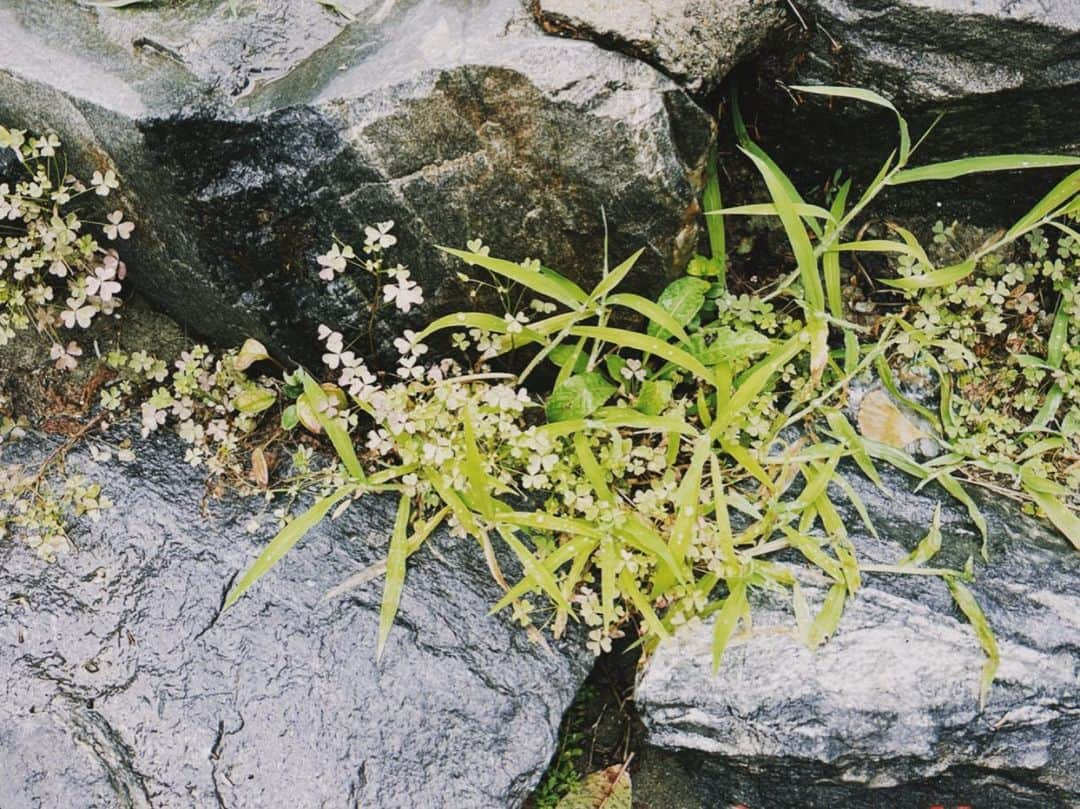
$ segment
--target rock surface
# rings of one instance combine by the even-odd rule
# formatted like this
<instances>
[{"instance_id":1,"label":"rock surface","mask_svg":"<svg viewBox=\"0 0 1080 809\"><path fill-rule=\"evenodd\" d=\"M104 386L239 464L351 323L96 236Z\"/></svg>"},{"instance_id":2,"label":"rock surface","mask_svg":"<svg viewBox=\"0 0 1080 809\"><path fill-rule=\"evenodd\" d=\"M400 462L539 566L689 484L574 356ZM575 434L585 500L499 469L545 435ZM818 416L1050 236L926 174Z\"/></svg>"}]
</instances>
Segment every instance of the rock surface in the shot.
<instances>
[{"instance_id":1,"label":"rock surface","mask_svg":"<svg viewBox=\"0 0 1080 809\"><path fill-rule=\"evenodd\" d=\"M80 448L68 466L102 484L116 504L97 524L79 525L72 537L80 549L47 566L17 542L0 541L0 806L9 809L173 807L428 809L504 809L520 805L551 759L561 716L588 671L582 646L544 651L508 620L486 615L497 594L478 548L440 534L411 562L400 611L381 663L373 657L381 583L377 579L330 602L320 600L328 589L384 556L394 505L380 499L362 500L331 526L321 526L232 609L220 614L225 588L273 531L268 524L256 540L243 529L259 503L212 500L205 512L200 474L185 465L172 438L142 443L137 462L98 465ZM39 461L52 445L31 438L0 449L2 463Z\"/></svg>"},{"instance_id":2,"label":"rock surface","mask_svg":"<svg viewBox=\"0 0 1080 809\"><path fill-rule=\"evenodd\" d=\"M640 289L661 285L665 274L688 259L698 238L695 195L713 124L675 83L644 63L585 43L545 36L519 0L342 0L352 20L313 0L218 0L105 8L80 7L66 0L6 0L1 4L0 117L8 126L55 131L64 139L77 169L114 169L123 183L122 201L137 225L126 255L135 287L185 325L216 341L234 343L249 335L303 358L311 357L316 323L366 331L372 282L362 271L328 285L318 280L314 256L328 249L334 236L361 247L364 225L394 219L399 242L388 258L406 264L425 288L429 305L405 318L412 327L450 305L460 306L467 290L454 276L459 264L433 248L482 236L495 254L517 259L533 256L580 278L597 279L602 262L604 208L610 228L613 260L646 245L646 257L630 282ZM407 323L379 317L376 347Z\"/></svg>"},{"instance_id":3,"label":"rock surface","mask_svg":"<svg viewBox=\"0 0 1080 809\"><path fill-rule=\"evenodd\" d=\"M953 605L945 583L934 577L864 575L864 588L849 603L835 637L814 654L787 631L794 623L789 602L765 596L755 604L753 635L729 646L717 678L711 673L711 627L691 626L660 647L640 677L636 701L660 759L674 757L704 807L737 803L769 809L886 806L896 809L965 804L987 809L1076 805L1080 800L1080 652L1080 557L1042 525L1007 509L988 505L983 509L992 529L991 564L978 567L972 587L996 634L1003 658L984 711L978 709L978 683L984 658L971 629ZM853 537L862 561L893 565L923 537L937 499L941 496L944 548L933 564L957 567L979 547L965 514L943 494L911 494L908 481L889 475L891 496L885 495L851 474L882 538L855 531ZM859 526L858 517L848 508L847 525ZM837 490L834 502L846 502Z\"/></svg>"},{"instance_id":4,"label":"rock surface","mask_svg":"<svg viewBox=\"0 0 1080 809\"><path fill-rule=\"evenodd\" d=\"M540 23L550 32L593 41L639 58L654 65L695 94L716 90L737 64L757 51L770 35L786 22L787 16L780 0L626 0L615 4L601 0L535 0L534 10Z\"/></svg>"}]
</instances>

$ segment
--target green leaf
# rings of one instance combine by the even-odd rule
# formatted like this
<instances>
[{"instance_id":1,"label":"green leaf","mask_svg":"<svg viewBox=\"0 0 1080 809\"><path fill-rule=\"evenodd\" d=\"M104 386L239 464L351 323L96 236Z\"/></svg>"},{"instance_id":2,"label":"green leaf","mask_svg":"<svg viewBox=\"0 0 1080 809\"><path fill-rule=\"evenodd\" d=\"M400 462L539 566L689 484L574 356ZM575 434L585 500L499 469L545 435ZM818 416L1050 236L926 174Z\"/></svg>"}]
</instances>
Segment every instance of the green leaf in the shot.
<instances>
[{"instance_id":1,"label":"green leaf","mask_svg":"<svg viewBox=\"0 0 1080 809\"><path fill-rule=\"evenodd\" d=\"M292 430L299 422L299 418L297 410L297 406L294 404L289 406L282 412L281 419L281 425L284 430Z\"/></svg>"},{"instance_id":2,"label":"green leaf","mask_svg":"<svg viewBox=\"0 0 1080 809\"><path fill-rule=\"evenodd\" d=\"M1080 519L1056 497L1052 494L1031 487L1026 481L1024 485L1026 491L1046 514L1051 523L1073 544L1076 549L1080 551Z\"/></svg>"},{"instance_id":3,"label":"green leaf","mask_svg":"<svg viewBox=\"0 0 1080 809\"><path fill-rule=\"evenodd\" d=\"M881 279L884 284L907 291L910 291L948 286L963 280L973 273L976 268L977 262L973 257L952 266L908 277L893 279Z\"/></svg>"},{"instance_id":4,"label":"green leaf","mask_svg":"<svg viewBox=\"0 0 1080 809\"><path fill-rule=\"evenodd\" d=\"M610 272L599 282L590 295L590 301L594 302L600 300L619 285L640 258L645 248L641 248Z\"/></svg>"},{"instance_id":5,"label":"green leaf","mask_svg":"<svg viewBox=\"0 0 1080 809\"><path fill-rule=\"evenodd\" d=\"M376 660L381 659L385 644L397 613L404 582L409 544L407 534L410 505L409 497L403 494L400 498L394 526L391 536L387 559L383 595L381 600L376 655Z\"/></svg>"},{"instance_id":6,"label":"green leaf","mask_svg":"<svg viewBox=\"0 0 1080 809\"><path fill-rule=\"evenodd\" d=\"M269 359L269 355L264 345L255 339L249 338L244 343L234 359L234 366L237 370L241 371L245 370L255 363L264 360Z\"/></svg>"},{"instance_id":7,"label":"green leaf","mask_svg":"<svg viewBox=\"0 0 1080 809\"><path fill-rule=\"evenodd\" d=\"M673 384L667 380L646 380L642 383L635 406L643 414L654 416L662 412L671 402L673 391Z\"/></svg>"},{"instance_id":8,"label":"green leaf","mask_svg":"<svg viewBox=\"0 0 1080 809\"><path fill-rule=\"evenodd\" d=\"M292 547L323 519L333 506L345 497L355 492L357 487L352 483L319 500L305 512L291 520L271 541L230 590L225 600L223 610L228 609L253 585L281 559Z\"/></svg>"},{"instance_id":9,"label":"green leaf","mask_svg":"<svg viewBox=\"0 0 1080 809\"><path fill-rule=\"evenodd\" d=\"M631 309L651 321L647 328L652 332L661 333L664 329L685 344L690 340L681 323L674 318L666 309L642 296L630 293L619 293L608 297L607 301L608 305L618 305Z\"/></svg>"},{"instance_id":10,"label":"green leaf","mask_svg":"<svg viewBox=\"0 0 1080 809\"><path fill-rule=\"evenodd\" d=\"M710 437L715 440L724 433L733 415L740 412L744 408L764 389L774 375L809 345L804 330L776 348L765 358L755 365L745 377L739 387L724 405L710 430Z\"/></svg>"},{"instance_id":11,"label":"green leaf","mask_svg":"<svg viewBox=\"0 0 1080 809\"><path fill-rule=\"evenodd\" d=\"M884 485L863 442L863 439L842 413L838 410L831 408L825 411L826 419L831 429L841 441L845 444L853 459L865 475L881 490L885 491Z\"/></svg>"},{"instance_id":12,"label":"green leaf","mask_svg":"<svg viewBox=\"0 0 1080 809\"><path fill-rule=\"evenodd\" d=\"M744 580L736 580L729 583L729 593L715 619L713 627L712 660L714 674L718 671L725 651L736 628L740 619L748 613L749 609L746 594L746 584Z\"/></svg>"},{"instance_id":13,"label":"green leaf","mask_svg":"<svg viewBox=\"0 0 1080 809\"><path fill-rule=\"evenodd\" d=\"M600 372L590 372L573 376L557 386L549 396L545 405L545 411L549 421L556 422L587 417L600 407L616 392L617 388L612 384Z\"/></svg>"},{"instance_id":14,"label":"green leaf","mask_svg":"<svg viewBox=\"0 0 1080 809\"><path fill-rule=\"evenodd\" d=\"M942 547L942 535L940 529L940 503L936 503L935 509L930 529L913 551L901 559L897 564L902 565L923 565L930 561Z\"/></svg>"},{"instance_id":15,"label":"green leaf","mask_svg":"<svg viewBox=\"0 0 1080 809\"><path fill-rule=\"evenodd\" d=\"M630 777L625 764L611 766L601 771L587 775L558 803L555 809L631 809L632 801L632 791Z\"/></svg>"},{"instance_id":16,"label":"green leaf","mask_svg":"<svg viewBox=\"0 0 1080 809\"><path fill-rule=\"evenodd\" d=\"M121 8L135 5L146 4L151 4L154 0L80 0L80 4L89 6L107 8Z\"/></svg>"},{"instance_id":17,"label":"green leaf","mask_svg":"<svg viewBox=\"0 0 1080 809\"><path fill-rule=\"evenodd\" d=\"M683 327L689 324L699 312L704 303L706 294L712 285L704 279L688 276L684 276L670 283L661 293L657 300L657 305L669 314L674 321ZM655 336L663 336L662 330L651 323L648 328L648 334Z\"/></svg>"},{"instance_id":18,"label":"green leaf","mask_svg":"<svg viewBox=\"0 0 1080 809\"><path fill-rule=\"evenodd\" d=\"M684 472L674 499L675 518L671 534L670 544L676 559L683 560L689 552L700 512L701 479L706 459L710 456L711 442L705 438L698 438L690 463Z\"/></svg>"},{"instance_id":19,"label":"green leaf","mask_svg":"<svg viewBox=\"0 0 1080 809\"><path fill-rule=\"evenodd\" d=\"M904 166L911 152L911 142L907 122L892 103L886 98L875 92L866 89L837 86L820 86L792 85L791 89L797 92L852 99L876 105L892 111L897 118L899 135L899 165Z\"/></svg>"},{"instance_id":20,"label":"green leaf","mask_svg":"<svg viewBox=\"0 0 1080 809\"><path fill-rule=\"evenodd\" d=\"M723 216L718 213L722 206L717 157L717 147L715 143L709 151L706 167L706 182L702 198L702 208L704 212L712 262L716 269L717 283L726 290L726 237Z\"/></svg>"},{"instance_id":21,"label":"green leaf","mask_svg":"<svg viewBox=\"0 0 1080 809\"><path fill-rule=\"evenodd\" d=\"M821 313L825 308L825 299L815 253L804 224L795 207L801 200L791 195L789 191L790 183L775 164L762 159L751 150L740 147L756 166L766 183L796 258L807 304L812 312Z\"/></svg>"},{"instance_id":22,"label":"green leaf","mask_svg":"<svg viewBox=\"0 0 1080 809\"><path fill-rule=\"evenodd\" d=\"M500 524L498 530L499 534L515 554L520 562L524 573L540 587L543 591L555 604L568 612L572 611L570 604L563 595L552 573L541 563L534 556L514 534L512 530Z\"/></svg>"},{"instance_id":23,"label":"green leaf","mask_svg":"<svg viewBox=\"0 0 1080 809\"><path fill-rule=\"evenodd\" d=\"M1001 154L997 155L960 159L937 163L899 171L892 175L887 181L887 185L899 185L916 182L948 180L974 173L1021 170L1035 168L1050 168L1076 165L1080 164L1080 158L1067 156L1027 154Z\"/></svg>"},{"instance_id":24,"label":"green leaf","mask_svg":"<svg viewBox=\"0 0 1080 809\"><path fill-rule=\"evenodd\" d=\"M834 634L839 625L843 612L846 594L846 587L841 581L832 586L826 596L821 610L815 618L810 628L808 645L812 648L817 648Z\"/></svg>"},{"instance_id":25,"label":"green leaf","mask_svg":"<svg viewBox=\"0 0 1080 809\"><path fill-rule=\"evenodd\" d=\"M759 216L780 216L779 208L774 203L754 203L721 209L717 214L728 215ZM828 210L816 205L799 202L794 204L795 211L802 217L826 220L832 220L833 216Z\"/></svg>"},{"instance_id":26,"label":"green leaf","mask_svg":"<svg viewBox=\"0 0 1080 809\"><path fill-rule=\"evenodd\" d=\"M545 269L537 270L527 269L516 263L476 253L438 246L439 249L472 265L481 266L529 289L565 305L569 303L584 305L590 297L576 284L553 271Z\"/></svg>"},{"instance_id":27,"label":"green leaf","mask_svg":"<svg viewBox=\"0 0 1080 809\"><path fill-rule=\"evenodd\" d=\"M707 366L713 366L725 362L732 362L748 358L767 352L774 344L767 336L747 327L738 330L722 327L707 327L694 333L688 347L690 353Z\"/></svg>"},{"instance_id":28,"label":"green leaf","mask_svg":"<svg viewBox=\"0 0 1080 809\"><path fill-rule=\"evenodd\" d=\"M595 338L623 348L632 348L655 356L679 366L707 382L710 378L709 372L701 362L684 350L654 337L623 329L594 326L575 326L568 331L571 336Z\"/></svg>"},{"instance_id":29,"label":"green leaf","mask_svg":"<svg viewBox=\"0 0 1080 809\"><path fill-rule=\"evenodd\" d=\"M983 611L971 591L954 577L946 577L946 581L955 602L971 624L982 649L988 658L983 668L980 684L980 710L985 707L986 698L1000 662L1000 655L996 639Z\"/></svg>"},{"instance_id":30,"label":"green leaf","mask_svg":"<svg viewBox=\"0 0 1080 809\"><path fill-rule=\"evenodd\" d=\"M254 415L267 409L275 403L277 398L274 391L256 386L251 386L240 392L233 400L233 404L239 412L248 415Z\"/></svg>"},{"instance_id":31,"label":"green leaf","mask_svg":"<svg viewBox=\"0 0 1080 809\"><path fill-rule=\"evenodd\" d=\"M356 481L361 482L365 480L365 475L354 449L351 437L341 418L328 418L323 410L328 399L327 393L306 372L301 372L305 395L311 403L313 415L324 430L350 476Z\"/></svg>"},{"instance_id":32,"label":"green leaf","mask_svg":"<svg viewBox=\"0 0 1080 809\"><path fill-rule=\"evenodd\" d=\"M1026 214L1013 225L1002 239L1000 243L1009 243L1025 233L1036 227L1046 218L1057 211L1080 193L1080 170L1076 170L1066 177L1047 194Z\"/></svg>"},{"instance_id":33,"label":"green leaf","mask_svg":"<svg viewBox=\"0 0 1080 809\"><path fill-rule=\"evenodd\" d=\"M418 333L414 339L415 343L422 342L431 335L439 331L452 328L459 329L470 329L475 328L497 334L508 334L509 323L505 318L481 312L458 312L438 318ZM532 342L544 342L544 336L529 326L524 326L520 331L514 334L514 340L517 345L522 345Z\"/></svg>"}]
</instances>

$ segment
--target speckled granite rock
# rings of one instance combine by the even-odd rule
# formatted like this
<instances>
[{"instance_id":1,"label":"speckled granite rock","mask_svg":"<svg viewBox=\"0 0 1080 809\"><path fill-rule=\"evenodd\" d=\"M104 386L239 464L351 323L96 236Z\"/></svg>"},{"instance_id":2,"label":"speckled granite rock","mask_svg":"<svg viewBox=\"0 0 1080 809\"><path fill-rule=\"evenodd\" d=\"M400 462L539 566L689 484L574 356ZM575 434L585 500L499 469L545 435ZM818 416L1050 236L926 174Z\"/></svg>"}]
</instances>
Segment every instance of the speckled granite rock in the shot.
<instances>
[{"instance_id":1,"label":"speckled granite rock","mask_svg":"<svg viewBox=\"0 0 1080 809\"><path fill-rule=\"evenodd\" d=\"M320 526L231 611L219 613L225 591L236 572L250 563L272 528L254 537L243 530L259 501L204 501L200 474L184 464L177 442L165 437L142 443L136 463L94 464L82 447L68 466L100 483L117 505L97 524L79 524L71 535L80 549L47 566L17 542L0 541L0 808L17 809L170 807L421 809L503 809L520 806L553 755L559 721L592 662L578 643L544 650L507 619L486 614L497 594L476 544L438 535L411 563L399 615L381 663L373 658L381 587L379 579L328 603L321 599L328 589L385 555L394 504L377 498L363 501L331 525ZM0 464L38 462L52 444L31 438L0 448Z\"/></svg>"},{"instance_id":2,"label":"speckled granite rock","mask_svg":"<svg viewBox=\"0 0 1080 809\"><path fill-rule=\"evenodd\" d=\"M866 575L863 588L848 606L835 637L814 654L784 629L794 624L789 602L765 596L756 602L753 636L729 647L718 676L711 675L710 626L689 627L661 646L640 678L636 699L653 746L675 756L703 806L742 805L775 809L887 806L894 809L963 805L992 809L1076 806L1080 798L1080 642L1080 556L1041 524L1000 505L984 507L992 531L992 560L971 585L999 639L1002 662L984 711L980 712L977 695L983 656L971 630L954 606L944 583L933 577ZM945 546L935 564L959 566L978 546L964 513L939 492L911 493L908 481L890 474L890 497L852 475L882 538L877 541L860 530L853 537L863 561L894 565L925 533L935 502L942 497ZM860 525L856 515L848 511L848 527ZM805 579L819 601L823 592ZM833 502L846 502L837 490Z\"/></svg>"},{"instance_id":3,"label":"speckled granite rock","mask_svg":"<svg viewBox=\"0 0 1080 809\"><path fill-rule=\"evenodd\" d=\"M496 254L518 259L533 256L582 279L598 279L603 247L602 208L606 209L613 258L647 246L647 255L629 283L641 289L662 285L665 275L690 257L698 234L695 194L713 127L708 117L676 84L647 64L588 44L546 36L518 0L342 0L351 20L312 0L240 0L233 14L228 0L91 8L63 0L3 0L0 13L5 46L0 56L0 118L9 126L54 130L63 137L76 167L116 170L137 227L126 255L134 286L182 323L214 340L233 343L250 334L299 357L311 357L315 324L323 322L357 332L368 328L363 272L328 286L318 279L314 256L328 248L334 235L361 246L364 224L395 219L399 242L390 258L408 265L426 289L428 304L403 318L379 318L375 345L461 300L464 290L454 273L460 265L434 248L482 236Z\"/></svg>"},{"instance_id":4,"label":"speckled granite rock","mask_svg":"<svg viewBox=\"0 0 1080 809\"><path fill-rule=\"evenodd\" d=\"M535 0L534 10L540 23L550 32L593 41L639 58L656 66L693 93L714 91L737 64L757 51L770 35L786 22L787 16L781 0L624 0L616 4L599 0Z\"/></svg>"}]
</instances>

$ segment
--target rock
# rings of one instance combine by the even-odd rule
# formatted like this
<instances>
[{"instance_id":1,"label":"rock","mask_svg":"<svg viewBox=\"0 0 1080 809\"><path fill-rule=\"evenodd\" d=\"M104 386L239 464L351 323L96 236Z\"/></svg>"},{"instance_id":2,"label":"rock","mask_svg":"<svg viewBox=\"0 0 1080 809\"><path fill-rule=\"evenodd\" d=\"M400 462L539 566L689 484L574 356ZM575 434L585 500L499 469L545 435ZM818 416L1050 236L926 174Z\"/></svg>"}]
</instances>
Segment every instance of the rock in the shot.
<instances>
[{"instance_id":1,"label":"rock","mask_svg":"<svg viewBox=\"0 0 1080 809\"><path fill-rule=\"evenodd\" d=\"M863 590L849 603L836 635L814 654L783 629L794 624L788 600L766 595L755 604L753 635L728 647L718 676L711 674L710 626L691 626L660 646L640 677L636 699L652 745L661 760L674 756L704 807L738 803L769 809L886 806L902 809L940 805L969 805L986 809L1077 805L1080 795L1080 643L1080 556L1041 524L1009 508L988 504L982 509L991 527L991 563L978 567L972 588L1001 645L1001 664L984 710L978 708L978 685L984 658L972 630L953 605L945 583L935 577L865 574ZM876 541L862 529L851 532L862 561L893 565L925 535L935 503L941 498L944 548L932 564L958 567L979 545L964 513L943 492L912 494L908 480L888 474L889 496L851 474L882 538ZM844 515L850 529L860 524L850 507ZM833 502L847 502L838 490Z\"/></svg>"},{"instance_id":2,"label":"rock","mask_svg":"<svg viewBox=\"0 0 1080 809\"><path fill-rule=\"evenodd\" d=\"M787 16L779 0L631 0L616 4L595 0L535 0L534 10L540 23L550 32L593 41L643 60L657 67L693 93L707 93L716 90L737 64L757 52L767 38L786 22Z\"/></svg>"},{"instance_id":3,"label":"rock","mask_svg":"<svg viewBox=\"0 0 1080 809\"><path fill-rule=\"evenodd\" d=\"M705 154L713 136L711 120L676 84L646 64L584 43L545 36L517 0L341 0L351 19L314 0L218 0L105 8L80 7L65 0L7 0L0 9L5 46L0 62L0 119L10 126L58 132L78 169L115 169L123 184L121 200L137 224L126 254L134 286L185 325L220 344L252 336L301 359L312 359L316 324L366 332L375 282L359 270L328 285L317 279L316 255L328 249L336 236L360 249L365 225L393 219L398 241L388 260L407 265L426 290L428 305L407 315L378 317L368 347L377 349L399 332L467 299L467 290L455 276L462 265L434 248L482 236L494 254L517 259L533 256L584 281L595 281L603 264L603 209L607 214L614 261L645 245L647 254L629 286L654 289L693 252L698 232L695 197Z\"/></svg>"},{"instance_id":4,"label":"rock","mask_svg":"<svg viewBox=\"0 0 1080 809\"><path fill-rule=\"evenodd\" d=\"M183 464L177 440L163 437L140 443L138 460L127 465L93 463L85 447L77 449L67 467L101 483L116 505L96 524L78 524L71 536L79 548L46 565L16 541L0 544L0 806L23 809L61 807L319 807L501 809L520 806L554 754L558 724L591 663L580 643L543 649L507 618L486 614L498 595L476 544L438 535L411 562L400 610L381 663L373 656L381 587L378 578L327 603L324 592L384 557L395 504L379 498L364 499L331 525L321 525L234 607L220 613L226 588L273 531L268 518L256 539L244 527L260 504L231 498L206 504L200 473ZM54 445L32 437L0 448L2 463L39 461Z\"/></svg>"},{"instance_id":5,"label":"rock","mask_svg":"<svg viewBox=\"0 0 1080 809\"><path fill-rule=\"evenodd\" d=\"M871 87L900 102L955 100L1014 90L1032 91L1080 86L1080 6L1070 0L1027 1L989 0L806 0L805 4L821 33L830 39L830 54L819 48L807 63L808 71L830 63L847 71L846 81L858 86Z\"/></svg>"}]
</instances>

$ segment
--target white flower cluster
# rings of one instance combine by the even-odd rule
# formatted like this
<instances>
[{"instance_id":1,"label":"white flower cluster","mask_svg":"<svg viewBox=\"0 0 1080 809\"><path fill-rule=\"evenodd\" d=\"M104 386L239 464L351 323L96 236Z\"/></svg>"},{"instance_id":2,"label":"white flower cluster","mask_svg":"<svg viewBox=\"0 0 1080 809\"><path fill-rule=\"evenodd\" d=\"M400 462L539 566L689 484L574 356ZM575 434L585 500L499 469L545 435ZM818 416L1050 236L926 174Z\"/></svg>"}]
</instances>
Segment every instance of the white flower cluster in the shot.
<instances>
[{"instance_id":1,"label":"white flower cluster","mask_svg":"<svg viewBox=\"0 0 1080 809\"><path fill-rule=\"evenodd\" d=\"M120 305L119 296L126 270L116 251L101 246L86 228L75 205L86 194L105 197L120 186L115 171L95 172L88 186L66 171L64 162L56 158L61 144L55 134L29 139L24 131L0 128L0 150L9 149L15 153L25 177L13 183L0 183L0 346L31 325L54 338L50 355L56 367L65 371L76 367L82 352L77 342L60 337L59 329L88 329L98 315L111 316ZM125 220L122 210L113 210L99 226L101 233L108 240L129 239L135 224Z\"/></svg>"},{"instance_id":2,"label":"white flower cluster","mask_svg":"<svg viewBox=\"0 0 1080 809\"><path fill-rule=\"evenodd\" d=\"M318 274L320 279L329 282L344 274L350 265L354 266L373 276L377 290L381 290L383 303L391 303L402 312L407 313L415 306L421 305L424 301L422 289L416 281L411 278L409 270L399 264L389 268L384 265L382 253L397 243L397 238L391 232L395 224L392 220L365 227L365 240L362 252L365 258L361 259L350 245L338 243L333 244L329 251L317 257L317 263L321 268ZM391 283L381 283L388 278Z\"/></svg>"}]
</instances>

